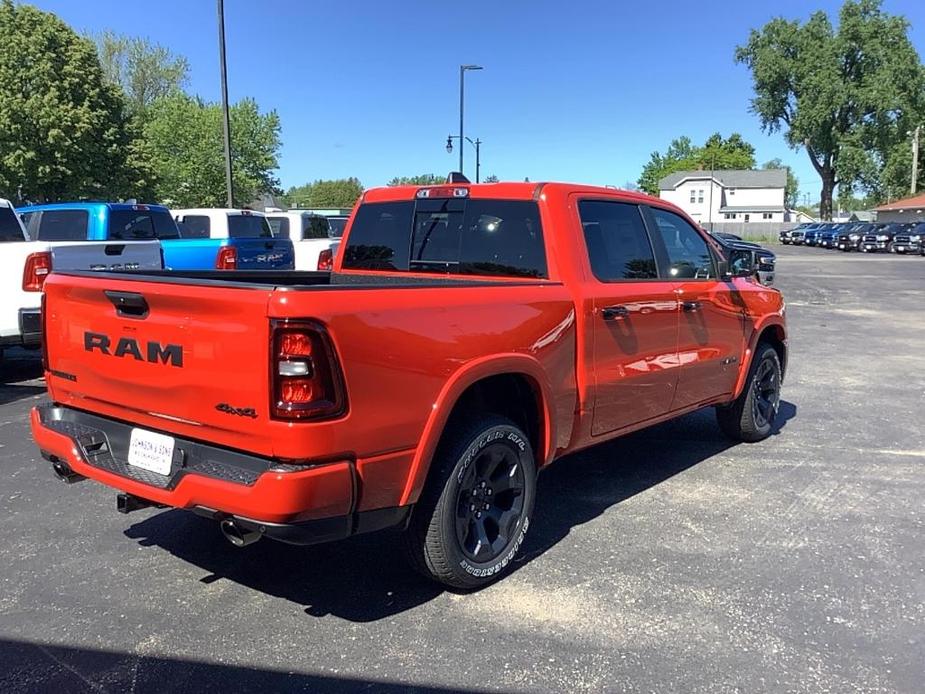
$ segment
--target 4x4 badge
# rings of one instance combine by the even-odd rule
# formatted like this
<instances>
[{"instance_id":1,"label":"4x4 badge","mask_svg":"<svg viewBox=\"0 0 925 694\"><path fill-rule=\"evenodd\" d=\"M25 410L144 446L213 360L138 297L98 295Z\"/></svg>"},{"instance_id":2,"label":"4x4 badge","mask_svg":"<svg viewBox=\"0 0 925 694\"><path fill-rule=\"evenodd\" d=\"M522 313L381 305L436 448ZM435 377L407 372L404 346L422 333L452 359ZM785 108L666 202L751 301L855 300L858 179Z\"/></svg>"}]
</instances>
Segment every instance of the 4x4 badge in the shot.
<instances>
[{"instance_id":1,"label":"4x4 badge","mask_svg":"<svg viewBox=\"0 0 925 694\"><path fill-rule=\"evenodd\" d=\"M257 418L257 411L253 408L237 408L225 403L220 403L215 406L215 409L221 412L238 416L253 418Z\"/></svg>"}]
</instances>

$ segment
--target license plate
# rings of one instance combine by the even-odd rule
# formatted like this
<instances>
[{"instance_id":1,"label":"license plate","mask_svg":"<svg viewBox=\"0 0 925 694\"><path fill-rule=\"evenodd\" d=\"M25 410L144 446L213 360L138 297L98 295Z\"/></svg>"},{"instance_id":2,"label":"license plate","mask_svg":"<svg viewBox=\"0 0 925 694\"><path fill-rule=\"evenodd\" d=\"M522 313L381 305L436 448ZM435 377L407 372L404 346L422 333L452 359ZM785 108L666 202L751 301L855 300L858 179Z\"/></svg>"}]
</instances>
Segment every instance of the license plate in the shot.
<instances>
[{"instance_id":1,"label":"license plate","mask_svg":"<svg viewBox=\"0 0 925 694\"><path fill-rule=\"evenodd\" d=\"M133 427L131 435L128 457L129 465L145 469L166 476L170 475L175 445L175 441L173 437Z\"/></svg>"}]
</instances>

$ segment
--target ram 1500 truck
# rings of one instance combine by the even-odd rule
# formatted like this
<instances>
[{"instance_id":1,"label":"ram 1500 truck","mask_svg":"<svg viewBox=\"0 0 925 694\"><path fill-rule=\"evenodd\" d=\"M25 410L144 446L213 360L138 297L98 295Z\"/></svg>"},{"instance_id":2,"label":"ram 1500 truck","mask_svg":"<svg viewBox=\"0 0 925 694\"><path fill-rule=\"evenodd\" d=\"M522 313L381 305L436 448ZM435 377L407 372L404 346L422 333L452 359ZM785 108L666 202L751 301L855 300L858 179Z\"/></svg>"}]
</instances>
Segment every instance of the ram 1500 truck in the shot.
<instances>
[{"instance_id":1,"label":"ram 1500 truck","mask_svg":"<svg viewBox=\"0 0 925 694\"><path fill-rule=\"evenodd\" d=\"M254 270L267 269L290 270L295 268L295 253L292 241L286 238L275 238L264 213L246 209L218 208L174 209L173 214L181 228L184 239L194 238L205 246L219 246L215 268L224 269L241 269Z\"/></svg>"},{"instance_id":2,"label":"ram 1500 truck","mask_svg":"<svg viewBox=\"0 0 925 694\"><path fill-rule=\"evenodd\" d=\"M733 277L717 245L676 206L641 194L573 184L502 183L377 188L365 192L348 225L332 273L56 273L46 282L46 375L51 402L32 410L32 431L43 456L63 480L93 479L117 489L120 511L153 505L183 508L218 520L228 540L243 546L264 537L304 544L400 525L413 565L435 580L460 588L476 588L507 572L533 520L537 473L561 456L700 408L714 406L721 429L736 440L757 441L772 433L788 351L783 299L779 291L756 283L752 266Z\"/></svg>"},{"instance_id":3,"label":"ram 1500 truck","mask_svg":"<svg viewBox=\"0 0 925 694\"><path fill-rule=\"evenodd\" d=\"M268 230L265 238L258 238L260 233L252 233L247 237L227 236L218 238L191 232L182 235L168 209L160 205L92 202L88 203L60 203L25 207L18 210L32 238L42 240L91 240L95 241L155 239L160 240L166 268L174 270L245 269L293 269L294 256L290 241L271 239Z\"/></svg>"},{"instance_id":4,"label":"ram 1500 truck","mask_svg":"<svg viewBox=\"0 0 925 694\"><path fill-rule=\"evenodd\" d=\"M163 268L160 247L157 241L115 243L111 244L86 242L54 242L30 240L22 223L9 201L0 198L0 357L5 346L37 347L41 341L41 300L44 281L53 270L112 270L159 269Z\"/></svg>"}]
</instances>

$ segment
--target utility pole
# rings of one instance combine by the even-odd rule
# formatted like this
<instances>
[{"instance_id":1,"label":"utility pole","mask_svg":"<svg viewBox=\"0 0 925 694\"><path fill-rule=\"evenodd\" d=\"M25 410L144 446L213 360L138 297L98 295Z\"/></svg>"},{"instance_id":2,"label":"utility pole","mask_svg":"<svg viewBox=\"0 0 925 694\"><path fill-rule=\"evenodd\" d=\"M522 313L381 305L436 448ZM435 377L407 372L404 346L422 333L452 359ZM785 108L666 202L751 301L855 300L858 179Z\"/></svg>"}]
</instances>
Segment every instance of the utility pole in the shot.
<instances>
[{"instance_id":1,"label":"utility pole","mask_svg":"<svg viewBox=\"0 0 925 694\"><path fill-rule=\"evenodd\" d=\"M912 166L911 189L911 194L915 195L917 191L918 161L919 153L919 141L921 129L921 125L918 125L913 133L912 152Z\"/></svg>"},{"instance_id":2,"label":"utility pole","mask_svg":"<svg viewBox=\"0 0 925 694\"><path fill-rule=\"evenodd\" d=\"M711 154L710 188L709 196L709 200L708 221L711 233L714 229L712 219L712 198L714 183L715 154Z\"/></svg>"},{"instance_id":3,"label":"utility pole","mask_svg":"<svg viewBox=\"0 0 925 694\"><path fill-rule=\"evenodd\" d=\"M476 152L476 183L480 183L480 145L482 144L481 140L477 138L473 144L474 144Z\"/></svg>"},{"instance_id":4,"label":"utility pole","mask_svg":"<svg viewBox=\"0 0 925 694\"><path fill-rule=\"evenodd\" d=\"M224 147L226 191L227 208L234 208L231 150L230 143L230 125L227 82L223 0L217 0L218 21L219 27L220 62L222 98Z\"/></svg>"}]
</instances>

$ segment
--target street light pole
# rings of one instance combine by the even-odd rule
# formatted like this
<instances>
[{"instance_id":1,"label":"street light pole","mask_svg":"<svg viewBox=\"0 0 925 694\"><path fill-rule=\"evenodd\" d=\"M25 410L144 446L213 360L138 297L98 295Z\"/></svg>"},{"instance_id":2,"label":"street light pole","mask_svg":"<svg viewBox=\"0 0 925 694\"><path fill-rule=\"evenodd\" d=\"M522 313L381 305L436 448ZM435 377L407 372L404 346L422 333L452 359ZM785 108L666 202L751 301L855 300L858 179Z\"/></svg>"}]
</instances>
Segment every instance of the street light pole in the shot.
<instances>
[{"instance_id":1,"label":"street light pole","mask_svg":"<svg viewBox=\"0 0 925 694\"><path fill-rule=\"evenodd\" d=\"M480 182L480 146L483 142L478 138L474 141L466 135L464 140L468 142L475 148L476 154L476 183ZM452 139L460 137L455 135L448 135L446 145L446 149L447 153L452 154L453 148ZM462 150L462 145L460 140L460 150Z\"/></svg>"},{"instance_id":2,"label":"street light pole","mask_svg":"<svg viewBox=\"0 0 925 694\"><path fill-rule=\"evenodd\" d=\"M481 140L477 138L474 143L476 152L476 183L480 183L480 150Z\"/></svg>"},{"instance_id":3,"label":"street light pole","mask_svg":"<svg viewBox=\"0 0 925 694\"><path fill-rule=\"evenodd\" d=\"M463 174L464 158L464 148L462 144L464 140L464 78L466 70L479 70L484 69L480 66L476 65L460 65L460 92L459 135L459 140L460 144L459 153L459 172Z\"/></svg>"},{"instance_id":4,"label":"street light pole","mask_svg":"<svg viewBox=\"0 0 925 694\"><path fill-rule=\"evenodd\" d=\"M231 150L230 145L230 125L227 84L227 75L225 41L224 21L223 0L217 0L218 21L219 27L220 61L222 100L224 149L227 208L234 208Z\"/></svg>"},{"instance_id":5,"label":"street light pole","mask_svg":"<svg viewBox=\"0 0 925 694\"><path fill-rule=\"evenodd\" d=\"M917 191L918 161L919 153L919 141L921 129L921 125L916 127L913 135L912 150L912 169L911 190L911 194L915 195Z\"/></svg>"}]
</instances>

